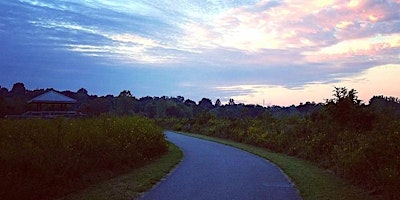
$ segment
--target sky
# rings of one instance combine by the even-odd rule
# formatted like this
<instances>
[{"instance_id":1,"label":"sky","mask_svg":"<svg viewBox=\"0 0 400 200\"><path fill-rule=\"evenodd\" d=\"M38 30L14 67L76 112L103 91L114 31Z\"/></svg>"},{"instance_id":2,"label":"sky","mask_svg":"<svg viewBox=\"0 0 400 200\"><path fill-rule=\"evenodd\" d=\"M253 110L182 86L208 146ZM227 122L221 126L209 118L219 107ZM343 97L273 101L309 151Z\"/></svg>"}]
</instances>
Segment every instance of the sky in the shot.
<instances>
[{"instance_id":1,"label":"sky","mask_svg":"<svg viewBox=\"0 0 400 200\"><path fill-rule=\"evenodd\" d=\"M322 102L332 97L334 87L344 87L357 89L359 98L367 103L372 96L377 95L400 97L400 7L400 0L307 0L176 0L172 1L152 0L9 0L0 2L0 86L10 88L17 82L23 82L27 89L47 88L76 91L81 88L87 89L89 93L101 96L109 94L116 95L123 90L129 90L138 98L146 96L180 96L197 101L205 97L214 101L219 98L223 103L233 98L236 103L289 106L309 101Z\"/></svg>"}]
</instances>

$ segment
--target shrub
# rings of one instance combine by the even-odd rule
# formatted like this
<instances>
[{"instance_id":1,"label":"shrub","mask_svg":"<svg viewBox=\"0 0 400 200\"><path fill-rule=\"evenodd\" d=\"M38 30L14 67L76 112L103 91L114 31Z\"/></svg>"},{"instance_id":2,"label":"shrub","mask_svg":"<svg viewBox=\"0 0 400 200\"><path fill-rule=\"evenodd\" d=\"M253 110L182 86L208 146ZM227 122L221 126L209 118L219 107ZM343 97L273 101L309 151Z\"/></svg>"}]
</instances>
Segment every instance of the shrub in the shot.
<instances>
[{"instance_id":1,"label":"shrub","mask_svg":"<svg viewBox=\"0 0 400 200\"><path fill-rule=\"evenodd\" d=\"M146 161L167 151L167 144L161 130L151 121L142 117L100 117L84 119L67 119L63 118L53 119L32 119L10 120L0 120L0 173L1 177L0 184L0 199L41 199L54 198L70 191L75 188L86 184L84 179L88 179L88 174L94 174L106 171L112 173L119 170L143 165Z\"/></svg>"}]
</instances>

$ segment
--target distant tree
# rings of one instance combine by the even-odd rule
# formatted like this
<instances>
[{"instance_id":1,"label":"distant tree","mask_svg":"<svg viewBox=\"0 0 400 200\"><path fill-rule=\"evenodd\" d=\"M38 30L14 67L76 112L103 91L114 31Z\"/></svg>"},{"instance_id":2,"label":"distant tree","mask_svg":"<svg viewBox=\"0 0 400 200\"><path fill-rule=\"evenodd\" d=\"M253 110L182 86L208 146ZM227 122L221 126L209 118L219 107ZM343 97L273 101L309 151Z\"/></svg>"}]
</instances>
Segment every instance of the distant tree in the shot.
<instances>
[{"instance_id":1,"label":"distant tree","mask_svg":"<svg viewBox=\"0 0 400 200\"><path fill-rule=\"evenodd\" d=\"M157 107L154 102L152 102L147 104L146 104L144 108L144 115L150 118L155 118L157 114Z\"/></svg>"},{"instance_id":2,"label":"distant tree","mask_svg":"<svg viewBox=\"0 0 400 200\"><path fill-rule=\"evenodd\" d=\"M361 104L361 100L359 100L357 94L358 92L354 89L349 90L345 87L335 87L335 89L333 91L334 95L333 93L334 98L328 100L327 99L328 103L332 103L337 104L341 102L346 101L354 105L359 105Z\"/></svg>"},{"instance_id":3,"label":"distant tree","mask_svg":"<svg viewBox=\"0 0 400 200\"><path fill-rule=\"evenodd\" d=\"M248 108L248 115L249 117L253 117L253 118L257 117L265 112L266 109L262 106L258 105L245 105L246 108Z\"/></svg>"},{"instance_id":4,"label":"distant tree","mask_svg":"<svg viewBox=\"0 0 400 200\"><path fill-rule=\"evenodd\" d=\"M185 98L182 96L177 96L177 98L176 98L179 103L184 103Z\"/></svg>"},{"instance_id":5,"label":"distant tree","mask_svg":"<svg viewBox=\"0 0 400 200\"><path fill-rule=\"evenodd\" d=\"M88 91L84 88L80 88L77 92L77 94L86 95L88 95Z\"/></svg>"},{"instance_id":6,"label":"distant tree","mask_svg":"<svg viewBox=\"0 0 400 200\"><path fill-rule=\"evenodd\" d=\"M304 115L313 113L314 112L321 108L321 105L318 105L314 102L310 103L312 102L308 102L304 103L306 104L302 103L298 106L296 106L296 109L301 113Z\"/></svg>"},{"instance_id":7,"label":"distant tree","mask_svg":"<svg viewBox=\"0 0 400 200\"><path fill-rule=\"evenodd\" d=\"M8 112L7 104L4 97L2 96L0 96L0 118L4 117Z\"/></svg>"},{"instance_id":8,"label":"distant tree","mask_svg":"<svg viewBox=\"0 0 400 200\"><path fill-rule=\"evenodd\" d=\"M26 91L26 89L23 83L19 82L17 83L15 83L12 88L11 91L12 95L25 95Z\"/></svg>"},{"instance_id":9,"label":"distant tree","mask_svg":"<svg viewBox=\"0 0 400 200\"><path fill-rule=\"evenodd\" d=\"M229 99L228 105L232 105L230 106L235 105L235 103L234 99L230 98L232 99Z\"/></svg>"},{"instance_id":10,"label":"distant tree","mask_svg":"<svg viewBox=\"0 0 400 200\"><path fill-rule=\"evenodd\" d=\"M99 115L103 113L107 113L111 111L112 109L112 101L109 99L105 97L100 97L102 98L97 98L87 101L89 102L84 103L79 106L78 111L89 115Z\"/></svg>"},{"instance_id":11,"label":"distant tree","mask_svg":"<svg viewBox=\"0 0 400 200\"><path fill-rule=\"evenodd\" d=\"M80 104L86 103L86 102L89 98L88 91L86 89L82 88L80 88L76 93L74 98L79 102L77 103L80 107Z\"/></svg>"},{"instance_id":12,"label":"distant tree","mask_svg":"<svg viewBox=\"0 0 400 200\"><path fill-rule=\"evenodd\" d=\"M61 94L62 94L71 98L75 98L76 94L76 93L68 90L66 91L61 92Z\"/></svg>"},{"instance_id":13,"label":"distant tree","mask_svg":"<svg viewBox=\"0 0 400 200\"><path fill-rule=\"evenodd\" d=\"M21 114L26 111L28 98L27 96L27 92L25 87L24 84L19 82L14 84L11 90L7 95L8 97L3 99L5 103L7 110L7 114Z\"/></svg>"},{"instance_id":14,"label":"distant tree","mask_svg":"<svg viewBox=\"0 0 400 200\"><path fill-rule=\"evenodd\" d=\"M202 99L199 103L199 107L203 108L204 109L209 109L213 108L212 101L210 99L206 98L202 98Z\"/></svg>"},{"instance_id":15,"label":"distant tree","mask_svg":"<svg viewBox=\"0 0 400 200\"><path fill-rule=\"evenodd\" d=\"M156 110L157 112L156 117L158 118L162 118L166 117L166 111L168 106L168 102L167 102L169 98L165 96L162 97L156 101Z\"/></svg>"},{"instance_id":16,"label":"distant tree","mask_svg":"<svg viewBox=\"0 0 400 200\"><path fill-rule=\"evenodd\" d=\"M7 88L3 87L1 87L0 90L0 97L6 97L7 96L9 91L8 90Z\"/></svg>"},{"instance_id":17,"label":"distant tree","mask_svg":"<svg viewBox=\"0 0 400 200\"><path fill-rule=\"evenodd\" d=\"M220 99L217 99L215 103L215 107L220 107L221 106L221 102Z\"/></svg>"},{"instance_id":18,"label":"distant tree","mask_svg":"<svg viewBox=\"0 0 400 200\"><path fill-rule=\"evenodd\" d=\"M178 118L183 117L184 114L183 113L181 109L180 107L179 109L179 107L175 105L170 105L172 106L168 106L166 110L166 115L169 117L176 117Z\"/></svg>"},{"instance_id":19,"label":"distant tree","mask_svg":"<svg viewBox=\"0 0 400 200\"><path fill-rule=\"evenodd\" d=\"M134 110L135 97L134 99L134 97L129 90L123 90L119 95L117 98L116 103L116 110L117 114L124 115L133 114Z\"/></svg>"},{"instance_id":20,"label":"distant tree","mask_svg":"<svg viewBox=\"0 0 400 200\"><path fill-rule=\"evenodd\" d=\"M394 97L375 96L369 100L369 110L370 110L375 113L380 120L379 119L379 124L380 126L386 124L391 123L391 119L400 119L400 102L398 98Z\"/></svg>"},{"instance_id":21,"label":"distant tree","mask_svg":"<svg viewBox=\"0 0 400 200\"><path fill-rule=\"evenodd\" d=\"M341 127L349 129L363 130L371 128L372 121L374 117L371 113L369 113L363 108L361 104L361 100L359 100L357 95L357 91L353 89L349 90L344 87L338 88L340 87L335 87L335 90L333 90L333 94L334 98L327 101L327 110L330 115L334 120L334 121L338 122Z\"/></svg>"},{"instance_id":22,"label":"distant tree","mask_svg":"<svg viewBox=\"0 0 400 200\"><path fill-rule=\"evenodd\" d=\"M121 91L118 97L133 97L130 91L128 90L125 90Z\"/></svg>"},{"instance_id":23,"label":"distant tree","mask_svg":"<svg viewBox=\"0 0 400 200\"><path fill-rule=\"evenodd\" d=\"M188 99L187 98L184 102L185 105L190 106L196 106L197 105L195 101Z\"/></svg>"}]
</instances>

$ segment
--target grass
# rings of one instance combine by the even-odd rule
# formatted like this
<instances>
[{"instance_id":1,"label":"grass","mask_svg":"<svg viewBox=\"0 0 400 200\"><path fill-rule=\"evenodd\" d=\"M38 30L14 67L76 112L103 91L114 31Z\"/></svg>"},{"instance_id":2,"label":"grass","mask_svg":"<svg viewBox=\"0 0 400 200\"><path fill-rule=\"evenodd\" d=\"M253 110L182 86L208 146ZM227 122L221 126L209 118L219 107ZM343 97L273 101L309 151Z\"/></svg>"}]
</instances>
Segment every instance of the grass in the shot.
<instances>
[{"instance_id":1,"label":"grass","mask_svg":"<svg viewBox=\"0 0 400 200\"><path fill-rule=\"evenodd\" d=\"M181 133L182 134L212 141L235 147L257 155L270 161L280 167L290 178L295 184L299 191L302 198L306 200L311 199L317 199L322 200L327 199L356 200L373 199L360 189L346 182L332 174L315 166L311 163L300 159L282 154L271 152L265 149L253 146L217 138L197 134Z\"/></svg>"},{"instance_id":2,"label":"grass","mask_svg":"<svg viewBox=\"0 0 400 200\"><path fill-rule=\"evenodd\" d=\"M135 169L127 174L96 184L80 192L61 198L60 200L122 200L135 198L139 198L143 192L147 191L174 168L180 161L183 156L182 151L178 147L171 143L169 143L169 149L168 153L156 160L140 168Z\"/></svg>"},{"instance_id":3,"label":"grass","mask_svg":"<svg viewBox=\"0 0 400 200\"><path fill-rule=\"evenodd\" d=\"M103 116L94 118L72 119L63 118L49 119L0 119L0 199L54 199L84 188L94 183L114 177L127 171L144 165L153 159L165 154L168 150L168 144L160 128L151 120L141 117L119 117Z\"/></svg>"}]
</instances>

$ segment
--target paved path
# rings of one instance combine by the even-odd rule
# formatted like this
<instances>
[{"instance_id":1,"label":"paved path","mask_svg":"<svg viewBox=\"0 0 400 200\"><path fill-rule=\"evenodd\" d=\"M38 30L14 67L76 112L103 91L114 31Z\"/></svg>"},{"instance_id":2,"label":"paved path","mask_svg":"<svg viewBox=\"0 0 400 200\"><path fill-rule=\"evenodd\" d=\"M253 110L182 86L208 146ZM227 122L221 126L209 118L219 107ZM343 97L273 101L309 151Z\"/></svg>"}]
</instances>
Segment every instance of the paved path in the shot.
<instances>
[{"instance_id":1,"label":"paved path","mask_svg":"<svg viewBox=\"0 0 400 200\"><path fill-rule=\"evenodd\" d=\"M296 200L301 199L297 191L293 185L279 169L274 165L259 157L232 147L171 132L166 132L167 139L181 148L184 153L184 158L177 168L164 180L158 185L143 196L144 200L160 200L164 199L173 200L215 199L222 200L244 199L257 200L255 199L272 200L278 199L287 200Z\"/></svg>"}]
</instances>

